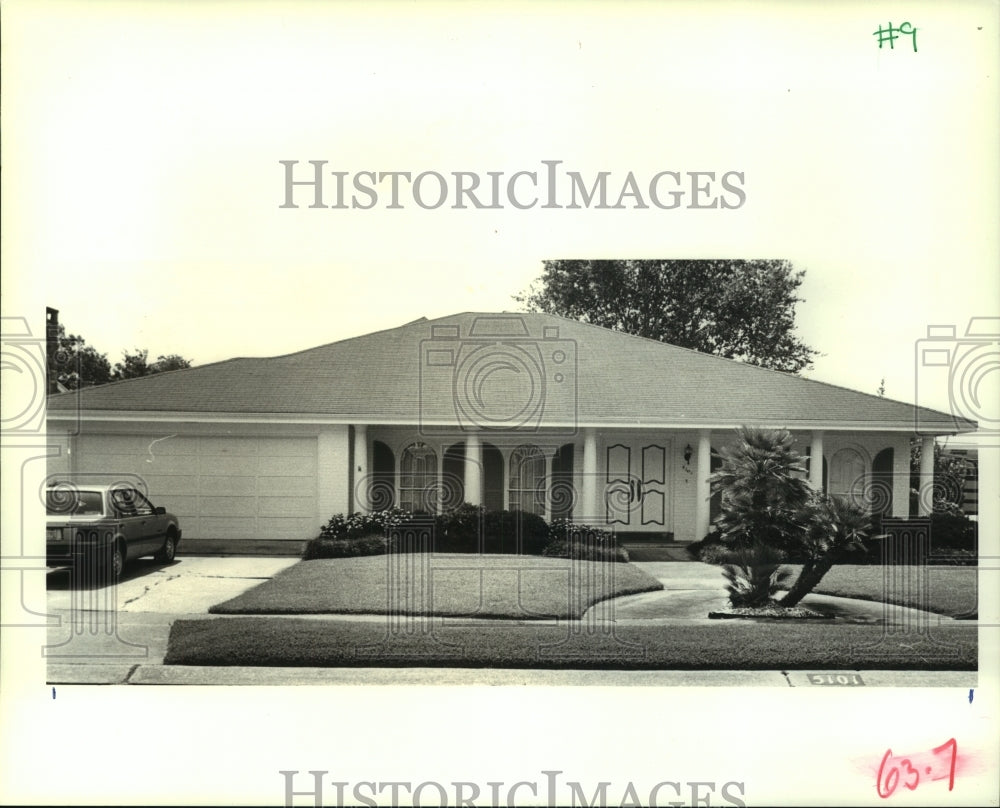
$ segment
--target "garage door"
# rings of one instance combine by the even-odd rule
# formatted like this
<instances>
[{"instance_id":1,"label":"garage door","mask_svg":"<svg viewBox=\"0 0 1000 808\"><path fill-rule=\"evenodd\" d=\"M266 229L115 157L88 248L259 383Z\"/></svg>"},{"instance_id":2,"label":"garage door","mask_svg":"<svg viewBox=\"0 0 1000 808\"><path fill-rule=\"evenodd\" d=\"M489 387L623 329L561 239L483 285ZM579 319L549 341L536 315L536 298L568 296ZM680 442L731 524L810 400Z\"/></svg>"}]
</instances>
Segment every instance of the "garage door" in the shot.
<instances>
[{"instance_id":1,"label":"garage door","mask_svg":"<svg viewBox=\"0 0 1000 808\"><path fill-rule=\"evenodd\" d=\"M178 515L185 540L212 539L242 540L309 539L318 532L317 501L317 440L313 438L268 438L111 435L106 436L86 435L79 437L76 453L76 469L86 475L139 475L146 482L151 500Z\"/></svg>"}]
</instances>

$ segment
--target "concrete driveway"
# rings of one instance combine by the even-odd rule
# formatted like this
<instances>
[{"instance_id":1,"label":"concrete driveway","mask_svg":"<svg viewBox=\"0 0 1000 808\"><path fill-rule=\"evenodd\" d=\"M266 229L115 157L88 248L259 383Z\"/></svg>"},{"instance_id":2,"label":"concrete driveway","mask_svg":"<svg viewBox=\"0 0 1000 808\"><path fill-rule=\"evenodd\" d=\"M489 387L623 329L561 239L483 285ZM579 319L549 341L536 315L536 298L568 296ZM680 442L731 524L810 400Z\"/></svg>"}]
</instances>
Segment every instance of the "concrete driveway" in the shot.
<instances>
[{"instance_id":1,"label":"concrete driveway","mask_svg":"<svg viewBox=\"0 0 1000 808\"><path fill-rule=\"evenodd\" d=\"M132 562L117 585L89 588L73 587L68 569L57 568L47 573L47 605L50 618L44 655L48 661L48 679L57 683L114 683L124 681L137 665L162 665L171 625L177 618L205 616L212 605L237 595L299 561L293 557L226 557L178 556L173 563L164 565L145 558Z\"/></svg>"}]
</instances>

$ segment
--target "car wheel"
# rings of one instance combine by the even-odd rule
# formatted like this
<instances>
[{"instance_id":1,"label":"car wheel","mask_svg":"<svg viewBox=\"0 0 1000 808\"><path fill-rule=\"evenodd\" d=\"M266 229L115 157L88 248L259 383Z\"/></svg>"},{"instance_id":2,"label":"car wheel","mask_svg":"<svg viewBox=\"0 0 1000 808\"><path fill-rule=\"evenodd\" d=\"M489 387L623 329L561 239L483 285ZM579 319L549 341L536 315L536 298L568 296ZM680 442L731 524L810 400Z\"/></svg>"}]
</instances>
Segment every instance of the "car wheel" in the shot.
<instances>
[{"instance_id":1,"label":"car wheel","mask_svg":"<svg viewBox=\"0 0 1000 808\"><path fill-rule=\"evenodd\" d=\"M168 533L163 546L154 556L156 561L162 563L170 563L175 559L176 545L176 539L174 533Z\"/></svg>"},{"instance_id":2,"label":"car wheel","mask_svg":"<svg viewBox=\"0 0 1000 808\"><path fill-rule=\"evenodd\" d=\"M116 541L110 553L108 560L107 571L111 582L117 582L120 578L125 567L126 561L126 549L122 541Z\"/></svg>"}]
</instances>

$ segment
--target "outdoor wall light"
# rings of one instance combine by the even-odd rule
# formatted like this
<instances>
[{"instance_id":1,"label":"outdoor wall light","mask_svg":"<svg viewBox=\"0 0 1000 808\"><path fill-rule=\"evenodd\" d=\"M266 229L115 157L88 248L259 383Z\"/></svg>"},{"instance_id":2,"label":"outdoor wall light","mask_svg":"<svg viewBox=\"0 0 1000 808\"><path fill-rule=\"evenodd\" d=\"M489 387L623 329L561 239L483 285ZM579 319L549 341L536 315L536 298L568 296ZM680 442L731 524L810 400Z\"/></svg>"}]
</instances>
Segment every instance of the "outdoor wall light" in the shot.
<instances>
[{"instance_id":1,"label":"outdoor wall light","mask_svg":"<svg viewBox=\"0 0 1000 808\"><path fill-rule=\"evenodd\" d=\"M690 444L685 446L683 455L685 464L689 464L693 454L693 450Z\"/></svg>"}]
</instances>

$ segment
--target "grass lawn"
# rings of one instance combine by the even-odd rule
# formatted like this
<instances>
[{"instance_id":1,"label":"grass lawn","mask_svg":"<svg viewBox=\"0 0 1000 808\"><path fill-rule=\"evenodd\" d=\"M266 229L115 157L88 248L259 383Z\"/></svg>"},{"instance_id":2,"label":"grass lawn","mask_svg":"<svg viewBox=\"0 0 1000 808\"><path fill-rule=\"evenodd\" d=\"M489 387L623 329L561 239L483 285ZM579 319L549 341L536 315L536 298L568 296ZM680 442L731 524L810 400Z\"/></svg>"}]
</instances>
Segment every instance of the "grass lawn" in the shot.
<instances>
[{"instance_id":1,"label":"grass lawn","mask_svg":"<svg viewBox=\"0 0 1000 808\"><path fill-rule=\"evenodd\" d=\"M578 618L593 604L616 596L663 589L660 582L634 565L524 556L415 553L303 561L285 570L269 580L235 598L212 607L209 611L216 614L402 614L525 619Z\"/></svg>"},{"instance_id":2,"label":"grass lawn","mask_svg":"<svg viewBox=\"0 0 1000 808\"><path fill-rule=\"evenodd\" d=\"M833 667L855 670L977 670L977 626L965 624L938 625L928 636L908 632L888 633L878 625L722 622L710 626L613 624L496 622L486 627L462 621L395 617L380 619L261 617L206 618L176 621L172 626L164 664L177 665L315 667L383 666L612 669L827 669Z\"/></svg>"},{"instance_id":3,"label":"grass lawn","mask_svg":"<svg viewBox=\"0 0 1000 808\"><path fill-rule=\"evenodd\" d=\"M823 578L814 591L818 594L832 595L907 606L954 617L973 618L977 615L977 568L958 566L906 566L884 567L880 565L835 565ZM801 565L784 565L797 576Z\"/></svg>"}]
</instances>

